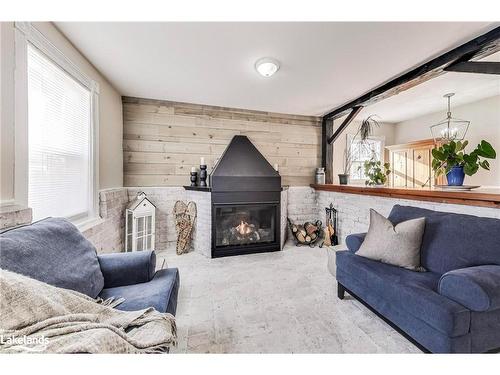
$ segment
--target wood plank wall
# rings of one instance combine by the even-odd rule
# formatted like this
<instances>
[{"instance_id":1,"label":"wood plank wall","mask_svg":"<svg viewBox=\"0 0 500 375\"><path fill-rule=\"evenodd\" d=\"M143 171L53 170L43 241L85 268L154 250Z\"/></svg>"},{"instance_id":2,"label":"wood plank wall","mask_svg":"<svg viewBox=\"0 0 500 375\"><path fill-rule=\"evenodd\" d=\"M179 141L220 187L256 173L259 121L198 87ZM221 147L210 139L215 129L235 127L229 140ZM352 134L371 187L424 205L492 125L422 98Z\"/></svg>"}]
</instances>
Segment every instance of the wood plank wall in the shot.
<instances>
[{"instance_id":1,"label":"wood plank wall","mask_svg":"<svg viewBox=\"0 0 500 375\"><path fill-rule=\"evenodd\" d=\"M313 183L315 170L321 163L321 123L319 117L279 114L246 110L126 97L123 97L124 138L123 142L124 158L124 186L180 186L189 184L189 173L192 166L199 166L201 156L205 157L209 172L234 135L246 135L271 164L278 163L283 185L304 186Z\"/></svg>"}]
</instances>

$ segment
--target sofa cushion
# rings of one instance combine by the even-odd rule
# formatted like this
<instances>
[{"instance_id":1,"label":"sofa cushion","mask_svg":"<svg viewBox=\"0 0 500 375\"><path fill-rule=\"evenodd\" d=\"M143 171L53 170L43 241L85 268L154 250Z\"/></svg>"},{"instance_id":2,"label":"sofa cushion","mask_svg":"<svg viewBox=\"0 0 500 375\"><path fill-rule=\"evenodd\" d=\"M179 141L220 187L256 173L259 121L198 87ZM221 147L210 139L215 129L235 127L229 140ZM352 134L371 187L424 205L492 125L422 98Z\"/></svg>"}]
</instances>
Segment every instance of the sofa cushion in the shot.
<instances>
[{"instance_id":1,"label":"sofa cushion","mask_svg":"<svg viewBox=\"0 0 500 375\"><path fill-rule=\"evenodd\" d=\"M348 250L355 253L357 251L358 251L365 238L367 233L359 233L355 234L352 234L347 236L345 240Z\"/></svg>"},{"instance_id":2,"label":"sofa cushion","mask_svg":"<svg viewBox=\"0 0 500 375\"><path fill-rule=\"evenodd\" d=\"M470 311L461 305L437 293L437 288L440 275L432 272L419 273L357 256L349 251L340 251L336 253L337 275L339 282L345 282L344 286L349 289L349 279L343 281L343 277L353 278L358 283L366 286L367 292L378 296L381 305L390 304L393 308L398 309L403 314L409 314L450 337L454 337L467 334L469 330ZM358 296L363 300L363 295Z\"/></svg>"},{"instance_id":3,"label":"sofa cushion","mask_svg":"<svg viewBox=\"0 0 500 375\"><path fill-rule=\"evenodd\" d=\"M394 225L387 219L374 210L370 208L370 223L368 232L356 255L389 264L413 270L419 270L420 266L420 248L425 227L425 218L418 218L402 222L396 225Z\"/></svg>"},{"instance_id":4,"label":"sofa cushion","mask_svg":"<svg viewBox=\"0 0 500 375\"><path fill-rule=\"evenodd\" d=\"M450 271L441 276L438 289L439 293L457 302L474 311L483 311L500 309L500 266L491 265L472 267Z\"/></svg>"},{"instance_id":5,"label":"sofa cushion","mask_svg":"<svg viewBox=\"0 0 500 375\"><path fill-rule=\"evenodd\" d=\"M422 242L421 253L422 266L431 271L442 274L455 269L491 264L500 265L500 219L486 218L469 215L441 212L414 207L395 205L388 218L394 224L420 217L426 217L426 226Z\"/></svg>"},{"instance_id":6,"label":"sofa cushion","mask_svg":"<svg viewBox=\"0 0 500 375\"><path fill-rule=\"evenodd\" d=\"M354 293L381 315L395 325L400 329L425 348L433 353L470 353L471 349L471 337L470 333L452 338L431 326L421 319L405 312L396 304L381 299L379 295L371 292L370 287L363 283L359 282L350 275L342 273L339 269L337 279L342 283L349 286L349 292Z\"/></svg>"},{"instance_id":7,"label":"sofa cushion","mask_svg":"<svg viewBox=\"0 0 500 375\"><path fill-rule=\"evenodd\" d=\"M99 262L104 278L104 287L109 288L147 282L151 280L155 274L156 262L156 255L154 251L148 251L138 251L122 253L111 253L98 255Z\"/></svg>"},{"instance_id":8,"label":"sofa cushion","mask_svg":"<svg viewBox=\"0 0 500 375\"><path fill-rule=\"evenodd\" d=\"M0 263L0 268L15 272L55 286L78 291L95 299L104 286L104 279L100 269L95 247L84 237L75 226L65 219L61 218L48 218L32 224L4 231L0 236L0 246L1 250Z\"/></svg>"},{"instance_id":9,"label":"sofa cushion","mask_svg":"<svg viewBox=\"0 0 500 375\"><path fill-rule=\"evenodd\" d=\"M495 349L500 348L500 309L495 309L482 312L471 311L471 326L470 330L472 337L472 352L480 353Z\"/></svg>"},{"instance_id":10,"label":"sofa cushion","mask_svg":"<svg viewBox=\"0 0 500 375\"><path fill-rule=\"evenodd\" d=\"M168 312L175 316L177 301L177 296L179 285L179 274L177 268L169 268L157 271L152 280L148 282L137 284L103 289L99 296L104 299L111 298L123 298L126 300L118 305L117 309L128 311L135 311L144 309L149 307L153 307L160 312Z\"/></svg>"}]
</instances>

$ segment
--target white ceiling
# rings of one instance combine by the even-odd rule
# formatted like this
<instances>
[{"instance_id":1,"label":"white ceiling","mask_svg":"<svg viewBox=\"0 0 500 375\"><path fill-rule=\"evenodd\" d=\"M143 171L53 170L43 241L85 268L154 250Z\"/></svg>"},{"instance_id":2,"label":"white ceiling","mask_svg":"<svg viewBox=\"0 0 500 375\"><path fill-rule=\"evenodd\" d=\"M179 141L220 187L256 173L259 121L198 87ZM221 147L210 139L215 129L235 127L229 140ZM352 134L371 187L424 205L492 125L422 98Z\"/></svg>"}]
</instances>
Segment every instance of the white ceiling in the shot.
<instances>
[{"instance_id":1,"label":"white ceiling","mask_svg":"<svg viewBox=\"0 0 500 375\"><path fill-rule=\"evenodd\" d=\"M358 117L366 117L372 114L376 114L379 120L383 122L396 123L439 111L443 111L443 119L446 115L447 101L443 97L444 94L451 93L456 93L452 98L452 107L454 107L488 98L494 96L500 95L500 75L460 73L448 72L397 95L371 105L364 108ZM482 61L496 61L500 62L500 52L487 57Z\"/></svg>"},{"instance_id":2,"label":"white ceiling","mask_svg":"<svg viewBox=\"0 0 500 375\"><path fill-rule=\"evenodd\" d=\"M482 22L395 23L385 22L341 23L167 23L57 22L56 25L89 60L103 73L122 95L295 114L320 115L355 98L386 81L442 53L494 28L497 24ZM266 55L280 60L281 68L275 76L268 78L260 77L254 69L254 61Z\"/></svg>"}]
</instances>

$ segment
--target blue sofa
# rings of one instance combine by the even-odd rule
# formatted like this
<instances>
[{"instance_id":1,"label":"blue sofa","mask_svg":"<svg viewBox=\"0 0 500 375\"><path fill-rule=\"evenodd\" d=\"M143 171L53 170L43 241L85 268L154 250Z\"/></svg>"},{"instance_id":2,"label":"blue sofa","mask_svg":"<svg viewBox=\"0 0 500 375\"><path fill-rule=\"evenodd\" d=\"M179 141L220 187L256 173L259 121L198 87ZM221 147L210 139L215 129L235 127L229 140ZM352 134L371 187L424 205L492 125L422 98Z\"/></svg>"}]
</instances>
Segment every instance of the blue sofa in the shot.
<instances>
[{"instance_id":1,"label":"blue sofa","mask_svg":"<svg viewBox=\"0 0 500 375\"><path fill-rule=\"evenodd\" d=\"M345 239L348 250L336 252L336 276L338 283L338 297L343 300L345 291L365 304L424 351L438 353L478 353L498 350L500 346L500 220L453 213L445 213L413 207L395 205L388 218L393 224L419 217L426 217L426 225L421 250L421 263L427 272L417 272L385 264L355 255L364 240L365 234L352 234Z\"/></svg>"},{"instance_id":2,"label":"blue sofa","mask_svg":"<svg viewBox=\"0 0 500 375\"><path fill-rule=\"evenodd\" d=\"M153 307L160 312L167 312L175 315L179 285L179 274L176 268L163 269L156 272L156 255L151 251L97 255L95 247L67 220L60 218L48 218L29 225L14 228L3 231L0 235L0 268L21 274L55 286L73 290L83 293L93 298L125 298L124 302L117 306L117 309L132 311Z\"/></svg>"}]
</instances>

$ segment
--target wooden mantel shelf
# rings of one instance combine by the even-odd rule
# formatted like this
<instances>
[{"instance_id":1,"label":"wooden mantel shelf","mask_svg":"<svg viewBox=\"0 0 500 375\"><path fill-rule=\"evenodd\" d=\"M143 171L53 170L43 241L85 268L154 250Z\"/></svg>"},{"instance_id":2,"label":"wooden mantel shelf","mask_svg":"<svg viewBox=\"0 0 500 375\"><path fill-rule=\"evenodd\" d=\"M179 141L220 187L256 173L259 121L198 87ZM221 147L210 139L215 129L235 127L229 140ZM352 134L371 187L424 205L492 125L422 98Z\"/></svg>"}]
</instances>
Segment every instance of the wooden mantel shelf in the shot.
<instances>
[{"instance_id":1,"label":"wooden mantel shelf","mask_svg":"<svg viewBox=\"0 0 500 375\"><path fill-rule=\"evenodd\" d=\"M393 198L415 200L464 205L500 208L500 189L488 188L481 188L470 191L447 191L437 188L424 188L420 189L404 188L380 187L370 187L350 185L343 185L327 184L321 185L313 184L310 186L316 190L338 192L352 194L378 196Z\"/></svg>"}]
</instances>

